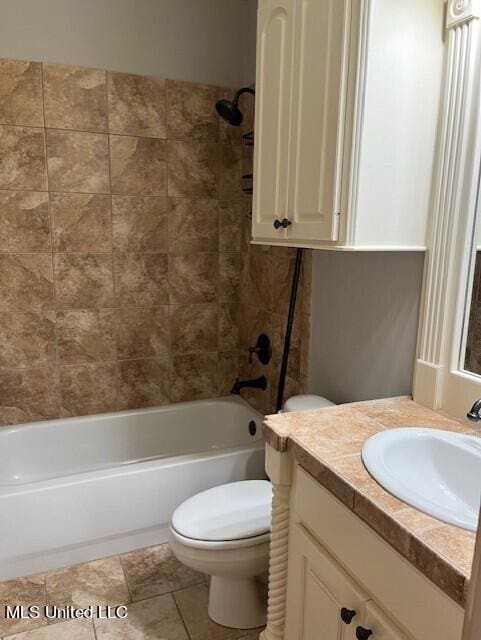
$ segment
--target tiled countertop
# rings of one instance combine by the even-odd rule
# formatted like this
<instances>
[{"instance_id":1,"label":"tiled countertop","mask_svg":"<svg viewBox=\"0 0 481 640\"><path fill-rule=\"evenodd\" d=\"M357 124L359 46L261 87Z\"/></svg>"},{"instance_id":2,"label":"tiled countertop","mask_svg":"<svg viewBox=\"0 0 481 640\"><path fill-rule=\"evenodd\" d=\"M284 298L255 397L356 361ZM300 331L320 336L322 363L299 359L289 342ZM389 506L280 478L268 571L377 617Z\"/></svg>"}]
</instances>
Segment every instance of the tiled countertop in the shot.
<instances>
[{"instance_id":1,"label":"tiled countertop","mask_svg":"<svg viewBox=\"0 0 481 640\"><path fill-rule=\"evenodd\" d=\"M343 405L317 410L267 416L264 426L265 439L275 449L282 452L289 450L301 467L326 488L455 601L464 606L474 552L475 534L430 517L394 497L374 481L364 467L361 458L361 449L367 438L380 431L401 426L421 426L471 434L477 433L469 425L451 418L441 412L432 411L416 404L408 396Z\"/></svg>"}]
</instances>

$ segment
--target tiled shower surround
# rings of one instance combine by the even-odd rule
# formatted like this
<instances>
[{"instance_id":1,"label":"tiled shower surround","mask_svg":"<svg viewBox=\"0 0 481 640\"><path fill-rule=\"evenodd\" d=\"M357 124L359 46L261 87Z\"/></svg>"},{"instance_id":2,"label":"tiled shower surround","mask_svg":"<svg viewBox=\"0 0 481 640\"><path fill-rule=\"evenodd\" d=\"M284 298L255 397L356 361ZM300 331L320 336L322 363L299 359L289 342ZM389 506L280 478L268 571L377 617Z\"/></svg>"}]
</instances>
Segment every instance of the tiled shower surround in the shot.
<instances>
[{"instance_id":1,"label":"tiled shower surround","mask_svg":"<svg viewBox=\"0 0 481 640\"><path fill-rule=\"evenodd\" d=\"M0 425L127 409L226 395L236 376L268 375L268 392L246 392L247 400L263 411L270 412L275 395L294 254L292 250L248 246L250 200L242 193L242 174L250 171L252 148L242 145L242 133L252 128L252 106L242 130L220 123L213 106L219 96L232 94L230 89L77 67L0 59ZM309 324L309 268L305 269L286 393L297 393L306 386ZM253 345L262 330L273 339L274 357L269 367L247 362L247 347Z\"/></svg>"}]
</instances>

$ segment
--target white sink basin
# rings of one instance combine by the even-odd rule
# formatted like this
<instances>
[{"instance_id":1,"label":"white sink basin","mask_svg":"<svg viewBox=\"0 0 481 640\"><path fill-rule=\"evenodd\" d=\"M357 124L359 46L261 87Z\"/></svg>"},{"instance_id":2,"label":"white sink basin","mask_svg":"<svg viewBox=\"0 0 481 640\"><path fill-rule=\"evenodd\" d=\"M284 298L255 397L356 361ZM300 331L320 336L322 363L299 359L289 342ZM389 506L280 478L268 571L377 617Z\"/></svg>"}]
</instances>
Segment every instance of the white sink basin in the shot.
<instances>
[{"instance_id":1,"label":"white sink basin","mask_svg":"<svg viewBox=\"0 0 481 640\"><path fill-rule=\"evenodd\" d=\"M440 430L410 427L382 431L368 439L364 445L362 452L362 459L368 471L381 486L400 499L422 511L443 521L476 532L481 495L481 439L474 437Z\"/></svg>"}]
</instances>

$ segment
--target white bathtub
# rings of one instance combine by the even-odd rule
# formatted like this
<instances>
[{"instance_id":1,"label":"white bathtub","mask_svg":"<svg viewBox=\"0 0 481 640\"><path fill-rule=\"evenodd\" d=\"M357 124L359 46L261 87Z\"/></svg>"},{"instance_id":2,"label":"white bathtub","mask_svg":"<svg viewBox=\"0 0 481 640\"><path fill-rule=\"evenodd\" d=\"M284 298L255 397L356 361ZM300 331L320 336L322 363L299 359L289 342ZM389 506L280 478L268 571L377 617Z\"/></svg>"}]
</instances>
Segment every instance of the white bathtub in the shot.
<instances>
[{"instance_id":1,"label":"white bathtub","mask_svg":"<svg viewBox=\"0 0 481 640\"><path fill-rule=\"evenodd\" d=\"M0 429L0 581L164 542L167 538L167 526L175 506L195 493L219 484L245 479L264 478L264 451L260 415L238 397L176 404L158 408L35 423ZM255 422L256 431L253 436L248 429Z\"/></svg>"}]
</instances>

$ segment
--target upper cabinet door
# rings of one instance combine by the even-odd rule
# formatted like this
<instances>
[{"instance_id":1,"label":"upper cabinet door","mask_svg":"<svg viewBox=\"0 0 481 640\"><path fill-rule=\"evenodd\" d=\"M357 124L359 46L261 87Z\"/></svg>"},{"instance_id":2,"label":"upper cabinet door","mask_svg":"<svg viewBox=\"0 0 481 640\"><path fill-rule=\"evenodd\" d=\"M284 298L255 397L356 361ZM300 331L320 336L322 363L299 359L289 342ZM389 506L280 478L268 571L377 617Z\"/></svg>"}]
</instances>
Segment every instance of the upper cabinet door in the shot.
<instances>
[{"instance_id":1,"label":"upper cabinet door","mask_svg":"<svg viewBox=\"0 0 481 640\"><path fill-rule=\"evenodd\" d=\"M295 0L260 0L258 12L257 42L256 105L253 223L253 234L254 238L286 237L286 230L281 226L277 231L273 226L274 220L282 220L288 217L287 203L290 117L294 15Z\"/></svg>"},{"instance_id":2,"label":"upper cabinet door","mask_svg":"<svg viewBox=\"0 0 481 640\"><path fill-rule=\"evenodd\" d=\"M340 219L342 166L349 57L351 0L296 0L292 102L292 124L290 151L289 199L288 206L292 225L289 229L289 239L309 241L338 241Z\"/></svg>"},{"instance_id":3,"label":"upper cabinet door","mask_svg":"<svg viewBox=\"0 0 481 640\"><path fill-rule=\"evenodd\" d=\"M419 250L425 247L427 228L444 54L442 31L444 2L437 0L259 0L257 45L256 112L253 220L253 243L344 250Z\"/></svg>"}]
</instances>

